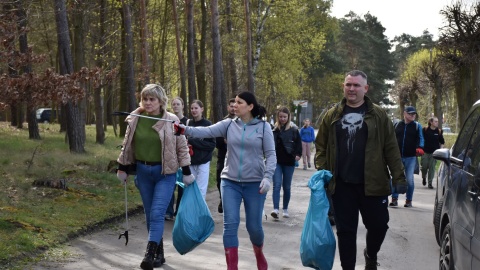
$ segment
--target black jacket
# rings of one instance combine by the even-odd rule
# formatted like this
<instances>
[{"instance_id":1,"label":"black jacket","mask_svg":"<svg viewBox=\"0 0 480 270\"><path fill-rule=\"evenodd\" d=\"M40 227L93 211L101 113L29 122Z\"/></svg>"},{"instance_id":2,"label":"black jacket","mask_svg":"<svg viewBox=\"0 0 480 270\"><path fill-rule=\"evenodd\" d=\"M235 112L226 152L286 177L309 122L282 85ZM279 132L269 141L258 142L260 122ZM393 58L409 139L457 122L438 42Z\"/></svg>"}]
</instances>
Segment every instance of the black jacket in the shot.
<instances>
[{"instance_id":1,"label":"black jacket","mask_svg":"<svg viewBox=\"0 0 480 270\"><path fill-rule=\"evenodd\" d=\"M193 156L191 156L191 165L197 165L204 164L208 162L212 159L213 151L215 148L216 143L214 138L200 138L188 137L188 144L192 145L193 149ZM187 123L188 126L210 126L211 122L203 118L198 121L194 121L193 119L189 119Z\"/></svg>"},{"instance_id":2,"label":"black jacket","mask_svg":"<svg viewBox=\"0 0 480 270\"><path fill-rule=\"evenodd\" d=\"M280 128L275 127L273 130L277 160L277 164L288 166L295 166L295 156L302 156L302 149L301 138L297 128L292 127L287 130Z\"/></svg>"},{"instance_id":3,"label":"black jacket","mask_svg":"<svg viewBox=\"0 0 480 270\"><path fill-rule=\"evenodd\" d=\"M422 127L420 123L413 121L408 124L406 124L403 120L398 122L395 126L395 131L396 137L400 152L402 158L411 157L416 157L416 148L422 148L423 150L424 145L424 141Z\"/></svg>"}]
</instances>

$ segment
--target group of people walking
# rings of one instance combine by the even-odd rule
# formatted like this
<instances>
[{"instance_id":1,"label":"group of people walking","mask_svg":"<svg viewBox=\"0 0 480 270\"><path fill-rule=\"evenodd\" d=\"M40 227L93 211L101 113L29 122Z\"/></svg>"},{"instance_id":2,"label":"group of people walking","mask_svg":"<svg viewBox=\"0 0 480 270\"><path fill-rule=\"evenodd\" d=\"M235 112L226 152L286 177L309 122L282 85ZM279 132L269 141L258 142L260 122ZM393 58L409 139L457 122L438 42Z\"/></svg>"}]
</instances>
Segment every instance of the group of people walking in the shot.
<instances>
[{"instance_id":1,"label":"group of people walking","mask_svg":"<svg viewBox=\"0 0 480 270\"><path fill-rule=\"evenodd\" d=\"M258 104L255 95L249 92L242 92L228 102L228 114L224 119L214 124L203 117L204 107L202 101L196 100L190 103L191 120L183 115L184 102L181 98L175 97L171 103L173 114L167 111L168 100L162 87L151 83L142 90L140 107L126 118L127 129L118 160L117 176L125 185L131 164L136 164L135 186L139 189L144 207L148 233L148 240L145 256L141 263L142 269L152 269L165 263L163 244L164 220L176 216L182 195L182 188L178 187L175 212L174 207L174 194L177 171L183 173L183 183L187 186L195 180L205 198L208 185L210 162L214 148L218 148L216 179L221 200L218 206L218 212L223 214L223 242L228 269L238 269L238 230L240 223L240 204L244 203L246 227L250 237L258 269L268 269L268 263L263 253L264 237L262 219L267 192L273 187L273 208L271 215L276 221L281 213L283 218L290 218L288 208L291 195L291 187L295 163L302 159L304 170L312 167L310 153L311 143L315 142L314 168L332 171L333 177L327 187L335 213L335 223L337 227L338 248L343 269L354 269L356 262L356 236L360 212L367 231L366 247L363 252L366 260L366 269L377 269L377 256L388 229L388 196L393 195L389 206L397 206L398 194L408 193L404 207L412 207L413 186L413 173L417 156L425 154L421 161L423 185L432 186L435 162L431 156L434 150L443 146L444 142L436 117L432 117L424 130L415 120L416 108L409 106L405 108L404 119L394 126L383 109L368 98L367 75L361 71L355 70L346 74L344 84L344 98L324 114L316 137L309 119L305 119L300 130L291 124L291 114L287 107L280 107L276 114L276 122L272 125L262 120L266 113L265 108ZM280 208L280 193L283 188L282 210Z\"/></svg>"}]
</instances>

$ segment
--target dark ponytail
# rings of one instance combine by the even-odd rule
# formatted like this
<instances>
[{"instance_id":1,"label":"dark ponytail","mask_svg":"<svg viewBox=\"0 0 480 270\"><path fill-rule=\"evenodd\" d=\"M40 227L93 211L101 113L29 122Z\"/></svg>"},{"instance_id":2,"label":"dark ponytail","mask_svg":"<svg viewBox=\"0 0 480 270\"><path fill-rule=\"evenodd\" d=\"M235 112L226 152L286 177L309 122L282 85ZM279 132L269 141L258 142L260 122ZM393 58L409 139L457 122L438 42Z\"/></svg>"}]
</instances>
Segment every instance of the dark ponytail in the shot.
<instances>
[{"instance_id":1,"label":"dark ponytail","mask_svg":"<svg viewBox=\"0 0 480 270\"><path fill-rule=\"evenodd\" d=\"M266 116L266 109L262 106L260 106L257 102L255 95L250 92L246 91L240 92L237 96L242 99L247 103L247 105L253 104L253 108L251 112L252 116L255 118L260 118L260 119Z\"/></svg>"}]
</instances>

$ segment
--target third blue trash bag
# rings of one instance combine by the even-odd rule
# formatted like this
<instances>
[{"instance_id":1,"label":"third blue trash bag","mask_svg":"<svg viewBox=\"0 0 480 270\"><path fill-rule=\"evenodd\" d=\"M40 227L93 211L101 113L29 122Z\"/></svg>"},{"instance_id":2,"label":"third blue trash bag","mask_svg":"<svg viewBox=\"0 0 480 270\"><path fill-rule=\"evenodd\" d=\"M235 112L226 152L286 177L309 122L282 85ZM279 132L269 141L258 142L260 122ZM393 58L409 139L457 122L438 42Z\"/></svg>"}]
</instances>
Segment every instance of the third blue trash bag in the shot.
<instances>
[{"instance_id":1,"label":"third blue trash bag","mask_svg":"<svg viewBox=\"0 0 480 270\"><path fill-rule=\"evenodd\" d=\"M303 227L300 246L300 255L303 266L309 267L322 270L332 270L336 248L336 240L332 228L328 219L329 202L326 194L325 185L329 182L332 177L331 171L326 170L319 170L309 178L308 186L311 190L311 195L309 205Z\"/></svg>"},{"instance_id":2,"label":"third blue trash bag","mask_svg":"<svg viewBox=\"0 0 480 270\"><path fill-rule=\"evenodd\" d=\"M196 180L191 184L184 188L183 196L179 206L172 233L173 243L176 250L182 255L183 255L191 251L206 240L211 235L214 230L214 221L207 205L197 185Z\"/></svg>"}]
</instances>

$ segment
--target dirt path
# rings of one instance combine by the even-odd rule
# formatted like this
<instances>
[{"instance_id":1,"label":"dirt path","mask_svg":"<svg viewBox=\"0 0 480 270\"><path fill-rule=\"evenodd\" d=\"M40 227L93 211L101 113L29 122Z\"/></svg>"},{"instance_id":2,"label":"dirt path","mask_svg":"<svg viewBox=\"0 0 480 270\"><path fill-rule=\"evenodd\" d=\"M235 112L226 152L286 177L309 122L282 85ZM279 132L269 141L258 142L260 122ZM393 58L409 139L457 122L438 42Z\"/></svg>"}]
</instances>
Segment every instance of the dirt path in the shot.
<instances>
[{"instance_id":1,"label":"dirt path","mask_svg":"<svg viewBox=\"0 0 480 270\"><path fill-rule=\"evenodd\" d=\"M438 246L435 241L431 221L435 191L421 186L421 178L416 176L415 180L416 184L414 208L399 207L395 209L390 209L390 228L379 256L380 269L438 269ZM45 259L27 268L40 270L49 269L110 269L138 269L145 250L147 234L143 215L138 215L130 218L129 242L126 247L124 239L119 240L118 235L124 231L123 223L115 224L110 228L76 239L64 247L50 252L46 255ZM297 167L293 177L291 202L289 208L290 218L281 218L276 222L269 215L272 209L272 199L270 190L265 205L265 211L269 217L263 223L265 234L265 244L264 251L269 264L269 270L306 269L302 265L299 252L301 232L310 197L310 190L307 186L308 180L314 170L303 170ZM160 269L226 269L226 265L222 241L222 215L217 212L217 206L219 201L217 189L208 191L207 201L215 222L215 231L205 242L186 255L179 255L172 244L171 232L174 224L170 221L166 221L164 237L166 262ZM245 226L243 212L239 232L239 270L256 269L256 262ZM357 270L364 269L364 259L361 251L365 245L365 229L360 220L357 239ZM341 269L337 250L333 270Z\"/></svg>"}]
</instances>

